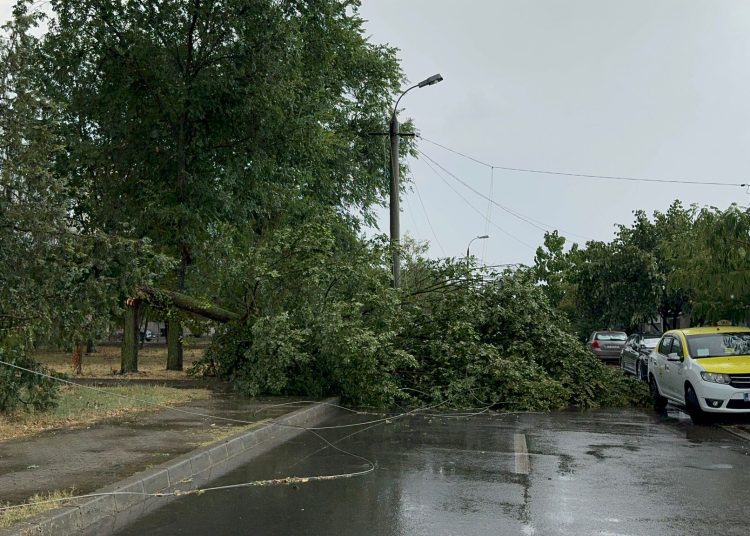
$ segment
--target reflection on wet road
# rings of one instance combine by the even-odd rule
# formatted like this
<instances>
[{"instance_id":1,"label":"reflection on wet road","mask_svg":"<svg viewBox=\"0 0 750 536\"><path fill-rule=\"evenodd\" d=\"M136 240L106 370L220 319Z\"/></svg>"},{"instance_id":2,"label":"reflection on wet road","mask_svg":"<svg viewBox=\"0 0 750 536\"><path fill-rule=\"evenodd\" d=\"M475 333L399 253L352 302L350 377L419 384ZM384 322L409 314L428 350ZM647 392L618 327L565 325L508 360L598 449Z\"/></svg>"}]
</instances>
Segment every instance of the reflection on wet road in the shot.
<instances>
[{"instance_id":1,"label":"reflection on wet road","mask_svg":"<svg viewBox=\"0 0 750 536\"><path fill-rule=\"evenodd\" d=\"M377 470L364 477L291 486L236 489L186 497L156 511L120 534L124 535L231 534L287 535L292 534L459 535L510 534L533 535L745 535L748 531L745 497L750 476L749 443L717 427L696 427L677 411L660 417L644 410L541 414L487 415L469 418L411 417L363 430L343 440L337 445L374 461ZM307 434L224 477L219 484L230 484L259 479L349 472L363 469L362 461L327 448L320 451L321 440ZM350 428L325 432L326 439L337 440L357 431ZM334 423L348 423L365 417L342 415Z\"/></svg>"}]
</instances>

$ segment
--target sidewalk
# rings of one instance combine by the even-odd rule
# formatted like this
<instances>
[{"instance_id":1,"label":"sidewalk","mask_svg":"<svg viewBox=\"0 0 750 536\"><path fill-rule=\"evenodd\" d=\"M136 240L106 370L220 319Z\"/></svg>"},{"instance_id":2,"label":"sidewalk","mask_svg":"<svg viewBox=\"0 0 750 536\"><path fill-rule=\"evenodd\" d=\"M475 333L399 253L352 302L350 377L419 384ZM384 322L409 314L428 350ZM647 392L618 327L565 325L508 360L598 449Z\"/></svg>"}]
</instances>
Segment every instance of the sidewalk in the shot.
<instances>
[{"instance_id":1,"label":"sidewalk","mask_svg":"<svg viewBox=\"0 0 750 536\"><path fill-rule=\"evenodd\" d=\"M233 435L249 425L168 410L161 410L114 419L79 429L61 429L22 439L0 441L0 502L22 503L34 494L74 488L77 495L92 492L203 446ZM304 406L299 404L277 406L300 399L284 398L243 399L226 393L214 392L210 400L196 401L179 409L213 416L248 421L259 421L280 416Z\"/></svg>"}]
</instances>

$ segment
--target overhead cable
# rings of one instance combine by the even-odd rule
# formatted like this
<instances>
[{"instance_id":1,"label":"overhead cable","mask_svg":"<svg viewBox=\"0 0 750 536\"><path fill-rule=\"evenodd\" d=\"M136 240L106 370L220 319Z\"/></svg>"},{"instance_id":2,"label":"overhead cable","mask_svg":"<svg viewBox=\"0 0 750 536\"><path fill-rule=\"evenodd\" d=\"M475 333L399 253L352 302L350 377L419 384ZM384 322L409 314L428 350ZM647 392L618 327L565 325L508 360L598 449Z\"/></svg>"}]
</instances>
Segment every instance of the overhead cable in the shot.
<instances>
[{"instance_id":1,"label":"overhead cable","mask_svg":"<svg viewBox=\"0 0 750 536\"><path fill-rule=\"evenodd\" d=\"M735 183L716 181L681 179L667 179L603 175L578 173L515 167L495 165L483 161L424 137L420 135L419 138L429 143L474 162L492 169L530 173L593 179L660 183L702 185L738 187L746 187L750 185L746 183Z\"/></svg>"},{"instance_id":2,"label":"overhead cable","mask_svg":"<svg viewBox=\"0 0 750 536\"><path fill-rule=\"evenodd\" d=\"M558 227L547 224L534 219L503 205L490 198L479 191L437 162L431 157L419 149L418 151L423 157L431 162L442 170L455 180L480 197L514 217L546 233L551 230L558 229L564 232L566 231ZM574 233L566 232L566 234L577 236L586 240L594 240L590 238L580 235ZM487 219L483 213L482 215L483 218ZM490 224L495 225L491 221Z\"/></svg>"},{"instance_id":3,"label":"overhead cable","mask_svg":"<svg viewBox=\"0 0 750 536\"><path fill-rule=\"evenodd\" d=\"M453 186L440 172L427 161L423 162L461 199L473 210L477 213L494 227L515 241L535 252L536 248L518 238L495 223L490 221L481 210L477 208L457 190ZM432 159L424 155L427 159L432 161ZM440 167L436 162L435 164Z\"/></svg>"}]
</instances>

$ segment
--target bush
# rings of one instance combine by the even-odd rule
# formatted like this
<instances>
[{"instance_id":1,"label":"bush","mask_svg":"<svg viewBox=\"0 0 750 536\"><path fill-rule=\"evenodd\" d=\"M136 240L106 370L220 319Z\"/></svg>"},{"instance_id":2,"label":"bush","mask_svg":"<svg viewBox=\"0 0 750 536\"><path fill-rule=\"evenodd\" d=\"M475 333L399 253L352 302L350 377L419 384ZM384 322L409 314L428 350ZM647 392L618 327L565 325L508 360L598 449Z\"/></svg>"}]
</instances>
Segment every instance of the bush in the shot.
<instances>
[{"instance_id":1,"label":"bush","mask_svg":"<svg viewBox=\"0 0 750 536\"><path fill-rule=\"evenodd\" d=\"M0 412L10 412L19 408L39 410L50 409L56 405L58 394L58 384L54 381L30 372L20 370L7 365L0 365ZM0 342L0 359L4 362L48 375L53 375L50 371L40 365L28 356L22 345L7 339Z\"/></svg>"}]
</instances>

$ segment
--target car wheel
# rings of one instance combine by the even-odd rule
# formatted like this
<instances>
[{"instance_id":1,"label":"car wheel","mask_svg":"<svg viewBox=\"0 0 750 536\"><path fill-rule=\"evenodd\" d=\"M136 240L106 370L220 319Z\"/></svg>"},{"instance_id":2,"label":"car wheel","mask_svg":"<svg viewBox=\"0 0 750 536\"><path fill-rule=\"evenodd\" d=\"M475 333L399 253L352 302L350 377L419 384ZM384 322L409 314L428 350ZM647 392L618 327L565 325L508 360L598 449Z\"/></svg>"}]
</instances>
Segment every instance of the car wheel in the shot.
<instances>
[{"instance_id":1,"label":"car wheel","mask_svg":"<svg viewBox=\"0 0 750 536\"><path fill-rule=\"evenodd\" d=\"M685 395L686 409L694 424L706 424L710 421L708 415L701 409L697 395L692 387L689 383L685 389Z\"/></svg>"},{"instance_id":2,"label":"car wheel","mask_svg":"<svg viewBox=\"0 0 750 536\"><path fill-rule=\"evenodd\" d=\"M649 380L649 386L654 408L655 410L660 411L664 410L667 404L668 400L659 393L658 386L653 376Z\"/></svg>"}]
</instances>

